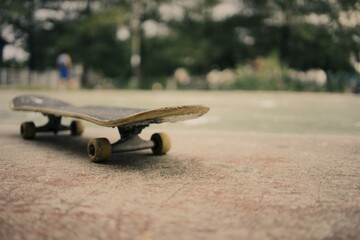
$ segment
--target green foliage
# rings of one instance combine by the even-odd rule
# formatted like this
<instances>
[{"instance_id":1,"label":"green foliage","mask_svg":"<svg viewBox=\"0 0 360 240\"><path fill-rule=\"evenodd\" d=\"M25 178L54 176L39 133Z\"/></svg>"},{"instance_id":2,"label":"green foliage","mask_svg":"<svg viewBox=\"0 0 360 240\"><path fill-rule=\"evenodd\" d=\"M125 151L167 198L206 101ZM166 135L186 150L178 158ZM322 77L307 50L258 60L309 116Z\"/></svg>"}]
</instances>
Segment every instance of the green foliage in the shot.
<instances>
[{"instance_id":1,"label":"green foliage","mask_svg":"<svg viewBox=\"0 0 360 240\"><path fill-rule=\"evenodd\" d=\"M284 74L286 71L286 66L282 66L278 58L276 53L267 58L259 58L254 61L249 65L241 65L237 67L236 72L237 78L235 83L235 87L239 89L250 90L279 90L283 88L284 82Z\"/></svg>"},{"instance_id":2,"label":"green foliage","mask_svg":"<svg viewBox=\"0 0 360 240\"><path fill-rule=\"evenodd\" d=\"M293 77L290 73L290 69L280 61L277 53L273 52L269 57L265 58L259 58L246 65L239 65L236 70L236 79L233 87L237 89L248 90L279 90L302 91L323 91L324 87L316 82L315 80L311 79L307 81L302 81L299 79ZM339 86L333 88L332 90L339 89Z\"/></svg>"},{"instance_id":3,"label":"green foliage","mask_svg":"<svg viewBox=\"0 0 360 240\"><path fill-rule=\"evenodd\" d=\"M89 15L84 15L75 21L67 24L65 27L64 35L60 36L56 44L58 51L65 50L72 55L74 62L85 64L103 75L116 81L127 79L129 76L129 59L130 57L129 42L119 42L116 38L117 27L125 22L125 18L122 16L126 15L122 9L113 9L103 12L99 12Z\"/></svg>"},{"instance_id":4,"label":"green foliage","mask_svg":"<svg viewBox=\"0 0 360 240\"><path fill-rule=\"evenodd\" d=\"M340 20L341 15L349 11L359 11L360 6L357 0L345 1L276 0L254 1L243 1L244 8L233 16L218 20L211 18L211 9L220 2L216 0L195 1L192 7L185 8L182 20L163 20L157 6L165 2L171 5L174 1L154 0L136 3L137 13L133 1L105 1L91 0L86 3L97 2L99 7L91 10L90 4L85 8L74 9L72 15L63 19L50 18L43 20L34 18L38 9L49 9L66 12L62 7L62 1L55 0L29 1L7 0L0 2L0 27L11 26L14 30L16 41L22 44L23 48L29 52L30 57L27 64L31 70L42 70L56 67L55 59L60 52L65 50L72 56L73 61L99 73L119 86L125 86L135 72L130 65L131 55L139 53L140 44L136 47L137 51L134 54L134 42L141 42L141 63L139 71L142 77L140 86L144 88L151 87L153 82L161 82L165 84L166 79L171 78L176 69L184 68L196 79L205 79L208 73L215 70L234 69L238 77L232 87L242 89L299 90L308 90L317 91L324 88L310 82L301 82L288 72L292 69L303 71L316 68L325 70L328 81L324 89L329 91L343 90L348 78L354 74L355 70L349 58L353 56L359 61L360 51L358 39L359 33L358 26L344 25ZM148 20L152 20L168 28L170 34L163 36L147 37L142 33L141 24ZM133 30L134 15L138 23L137 40L131 39L120 41L116 39L116 31L121 25ZM81 7L84 1L73 1ZM312 21L321 18L320 22Z\"/></svg>"}]
</instances>

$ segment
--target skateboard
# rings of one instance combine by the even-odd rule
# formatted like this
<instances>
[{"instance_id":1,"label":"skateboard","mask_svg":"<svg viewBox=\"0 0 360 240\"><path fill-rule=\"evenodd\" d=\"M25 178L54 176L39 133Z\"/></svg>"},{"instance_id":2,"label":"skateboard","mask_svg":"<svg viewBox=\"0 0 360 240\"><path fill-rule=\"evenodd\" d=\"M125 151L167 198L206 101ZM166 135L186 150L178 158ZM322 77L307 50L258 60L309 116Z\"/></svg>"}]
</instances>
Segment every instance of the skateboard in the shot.
<instances>
[{"instance_id":1,"label":"skateboard","mask_svg":"<svg viewBox=\"0 0 360 240\"><path fill-rule=\"evenodd\" d=\"M20 133L23 139L29 140L34 139L37 133L48 132L52 132L56 134L61 131L70 131L71 135L78 136L82 134L84 130L84 125L78 120L73 120L69 126L65 126L61 122L62 117L66 117L88 121L101 126L108 127L117 128L120 135L119 140L111 144L107 138L97 138L90 140L87 146L87 152L89 157L92 162L100 162L108 160L112 153L124 152L151 149L155 155L162 155L167 153L170 149L171 145L169 136L165 133L156 133L152 135L150 140L143 140L139 135L143 129L152 124L157 124L165 122L174 122L187 120L197 118L203 115L209 111L209 107L198 105L189 105L159 108L150 110L131 108L96 106L76 106L66 102L46 96L36 95L21 95L14 98L10 103L10 109L18 111L32 111L41 113L48 118L48 122L42 126L35 126L34 122L25 122L21 124Z\"/></svg>"}]
</instances>

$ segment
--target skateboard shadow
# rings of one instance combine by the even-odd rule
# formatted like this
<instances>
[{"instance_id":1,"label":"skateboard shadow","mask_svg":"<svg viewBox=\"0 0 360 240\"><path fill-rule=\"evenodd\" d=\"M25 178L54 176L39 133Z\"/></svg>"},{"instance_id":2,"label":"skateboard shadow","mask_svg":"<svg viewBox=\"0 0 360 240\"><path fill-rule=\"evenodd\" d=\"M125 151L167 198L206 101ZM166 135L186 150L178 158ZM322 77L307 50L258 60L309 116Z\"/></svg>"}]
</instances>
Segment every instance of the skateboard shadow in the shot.
<instances>
[{"instance_id":1,"label":"skateboard shadow","mask_svg":"<svg viewBox=\"0 0 360 240\"><path fill-rule=\"evenodd\" d=\"M127 171L133 171L139 173L144 176L151 177L174 177L178 178L192 176L199 176L206 172L204 165L190 159L185 159L181 157L175 155L171 155L171 151L168 155L156 156L151 153L144 150L144 151L125 153L113 154L110 159L102 164L103 166L108 167L112 169L119 169Z\"/></svg>"},{"instance_id":2,"label":"skateboard shadow","mask_svg":"<svg viewBox=\"0 0 360 240\"><path fill-rule=\"evenodd\" d=\"M150 150L124 153L113 153L108 161L101 163L93 163L88 159L87 152L87 145L91 138L83 137L84 136L78 137L62 134L57 135L49 134L43 134L38 136L32 141L39 147L58 152L67 154L73 157L74 161L77 160L86 161L90 164L96 164L97 166L106 168L112 170L138 171L144 174L155 174L163 176L177 176L185 174L191 169L199 169L199 166L190 166L189 163L185 164L184 161L186 159L181 159L177 156L168 155L158 156L153 155ZM22 138L20 136L15 134L10 137ZM190 165L195 165L192 162Z\"/></svg>"},{"instance_id":3,"label":"skateboard shadow","mask_svg":"<svg viewBox=\"0 0 360 240\"><path fill-rule=\"evenodd\" d=\"M36 143L36 145L44 148L51 149L55 152L59 152L68 153L73 156L82 160L87 160L87 144L90 139L82 137L76 137L69 135L61 134L57 135L51 134L42 134L31 140L25 140L27 141ZM21 138L20 135L16 137Z\"/></svg>"},{"instance_id":4,"label":"skateboard shadow","mask_svg":"<svg viewBox=\"0 0 360 240\"><path fill-rule=\"evenodd\" d=\"M125 168L129 170L146 170L158 168L169 168L178 167L181 165L181 161L169 155L156 156L149 152L145 150L141 151L124 153L114 153L109 160L101 164L107 166L111 165L112 166L116 166L120 168Z\"/></svg>"}]
</instances>

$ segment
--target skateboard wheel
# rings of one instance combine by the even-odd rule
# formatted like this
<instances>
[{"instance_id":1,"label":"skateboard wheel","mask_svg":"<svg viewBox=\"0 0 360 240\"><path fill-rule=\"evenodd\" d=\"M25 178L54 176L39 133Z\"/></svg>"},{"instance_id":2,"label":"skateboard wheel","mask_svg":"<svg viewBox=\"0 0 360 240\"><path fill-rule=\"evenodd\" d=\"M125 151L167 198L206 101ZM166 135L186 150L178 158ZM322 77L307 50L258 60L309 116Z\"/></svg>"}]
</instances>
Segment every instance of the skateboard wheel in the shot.
<instances>
[{"instance_id":1,"label":"skateboard wheel","mask_svg":"<svg viewBox=\"0 0 360 240\"><path fill-rule=\"evenodd\" d=\"M35 138L36 132L36 128L34 123L32 122L25 122L21 124L20 130L21 136L24 138L22 139L30 140Z\"/></svg>"},{"instance_id":2,"label":"skateboard wheel","mask_svg":"<svg viewBox=\"0 0 360 240\"><path fill-rule=\"evenodd\" d=\"M105 161L109 159L111 154L111 145L108 139L104 138L95 138L97 139L92 139L88 144L87 151L88 149L88 155L91 161L97 163Z\"/></svg>"},{"instance_id":3,"label":"skateboard wheel","mask_svg":"<svg viewBox=\"0 0 360 240\"><path fill-rule=\"evenodd\" d=\"M70 125L70 127L71 135L75 136L79 136L83 133L84 129L84 126L81 121L72 121Z\"/></svg>"},{"instance_id":4,"label":"skateboard wheel","mask_svg":"<svg viewBox=\"0 0 360 240\"><path fill-rule=\"evenodd\" d=\"M155 146L152 148L152 152L156 155L163 155L167 153L170 149L171 148L171 144L170 137L165 133L156 133L151 136L151 140L153 141Z\"/></svg>"}]
</instances>

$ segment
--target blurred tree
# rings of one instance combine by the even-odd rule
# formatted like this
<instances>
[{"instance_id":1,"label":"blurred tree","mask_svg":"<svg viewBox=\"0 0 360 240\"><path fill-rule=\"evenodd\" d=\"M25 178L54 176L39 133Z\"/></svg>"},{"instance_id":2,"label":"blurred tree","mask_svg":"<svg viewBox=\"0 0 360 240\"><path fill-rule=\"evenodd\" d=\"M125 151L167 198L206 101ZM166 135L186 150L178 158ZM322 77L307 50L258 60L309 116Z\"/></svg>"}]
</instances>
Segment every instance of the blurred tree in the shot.
<instances>
[{"instance_id":1,"label":"blurred tree","mask_svg":"<svg viewBox=\"0 0 360 240\"><path fill-rule=\"evenodd\" d=\"M216 23L212 20L211 11L212 7L216 5L217 0L202 0L195 1L190 4L176 1L162 1L167 4L169 9L174 8L183 13L183 17L164 19L161 15L158 7L155 12L147 12L144 16L144 20L152 19L158 27L165 27L168 33L164 35L160 34L145 38L142 45L142 54L143 58L142 65L142 70L145 76L152 76L165 77L173 74L176 69L180 67L185 67L194 74L203 74L215 67L218 67L219 57L226 54L225 52L231 53L230 47L235 47L233 43L234 39L233 29L226 24ZM230 57L230 65L234 66L234 58ZM228 49L224 51L219 49L224 48ZM233 42L230 44L226 43Z\"/></svg>"},{"instance_id":2,"label":"blurred tree","mask_svg":"<svg viewBox=\"0 0 360 240\"><path fill-rule=\"evenodd\" d=\"M130 14L129 21L130 37L131 47L130 60L132 75L130 81L130 87L137 88L144 85L142 77L142 66L144 63L142 48L143 50L143 42L144 38L142 26L145 20L149 18L154 17L154 13L160 4L170 0L152 0L148 1L140 0L130 0L128 1L120 1L120 5L129 10Z\"/></svg>"},{"instance_id":3,"label":"blurred tree","mask_svg":"<svg viewBox=\"0 0 360 240\"><path fill-rule=\"evenodd\" d=\"M49 67L54 67L56 56L63 50L67 50L72 56L73 52L76 61L83 64L82 82L84 86L88 86L87 75L90 66L103 66L99 63L107 62L101 59L106 51L108 52L106 59L108 62L112 59L117 61L118 57L113 57L117 51L112 52L116 41L115 37L116 27L119 22L115 17L115 13L111 13L108 22L103 20L109 17L104 14L95 14L92 18L92 5L98 2L97 9L104 9L98 4L102 1L95 0L77 1L66 2L59 0L31 0L27 1L15 0L0 1L0 23L1 29L6 27L11 29L13 43L19 43L30 54L27 62L30 72L36 70L42 70ZM114 69L119 67L115 63L104 65L101 72L110 77L114 77ZM84 46L92 46L93 41L95 44L90 51L94 51L93 58L89 58L89 51L85 51ZM96 44L103 41L103 45L109 44L107 49ZM119 56L126 56L126 51L122 51ZM102 4L114 6L114 3L110 3ZM119 14L120 19L124 14ZM100 51L101 48L106 50ZM120 60L119 64L123 64Z\"/></svg>"},{"instance_id":4,"label":"blurred tree","mask_svg":"<svg viewBox=\"0 0 360 240\"><path fill-rule=\"evenodd\" d=\"M0 27L10 29L13 35L11 42L24 47L29 54L28 65L30 70L40 70L55 66L56 55L64 48L73 56L75 62L82 64L84 68L82 80L84 86L89 85L86 76L89 69L94 69L109 78L119 81L132 76L134 86L149 86L146 79L164 78L172 74L177 68L182 67L197 75L204 75L214 68L235 68L237 64L247 62L261 56L266 56L278 51L281 61L290 67L300 69L321 68L329 73L340 71L354 71L350 58L359 60L359 34L358 21L353 21L360 9L360 5L357 0L342 1L338 0L328 1L293 0L243 0L232 2L237 8L232 15L221 18L214 18L214 9L227 1L217 0L201 0L191 1L165 0L137 1L125 0L77 0L71 1L49 0L0 0ZM130 31L129 39L118 40L115 36L120 26ZM151 35L146 33L150 24L158 32ZM164 14L164 9L175 12ZM158 34L162 28L166 34Z\"/></svg>"},{"instance_id":5,"label":"blurred tree","mask_svg":"<svg viewBox=\"0 0 360 240\"><path fill-rule=\"evenodd\" d=\"M4 48L8 43L5 39L0 36L0 67L4 66L3 65L3 50Z\"/></svg>"},{"instance_id":6,"label":"blurred tree","mask_svg":"<svg viewBox=\"0 0 360 240\"><path fill-rule=\"evenodd\" d=\"M75 62L81 62L86 69L83 71L82 82L82 87L91 87L91 83L89 83L87 76L84 76L89 69L93 69L101 73L105 76L117 80L123 79L129 77L129 72L130 62L128 61L129 57L129 48L128 43L122 43L116 40L116 33L118 26L123 24L126 20L126 12L120 8L114 8L112 9L102 10L95 13L83 15L65 26L64 34L56 42L59 49L66 49L66 51L71 53Z\"/></svg>"},{"instance_id":7,"label":"blurred tree","mask_svg":"<svg viewBox=\"0 0 360 240\"><path fill-rule=\"evenodd\" d=\"M261 12L261 17L263 21L262 27L258 30L253 30L256 36L256 47L262 50L263 53L270 52L276 49L279 51L281 60L288 63L292 67L301 69L320 68L326 71L334 71L345 70L349 71L353 69L350 62L350 56L354 51L355 42L353 37L360 33L356 25L351 25L350 18L346 24L344 17L354 11L360 11L358 1L321 1L299 0L268 0L263 2L258 1L255 5Z\"/></svg>"},{"instance_id":8,"label":"blurred tree","mask_svg":"<svg viewBox=\"0 0 360 240\"><path fill-rule=\"evenodd\" d=\"M52 31L56 25L72 19L83 9L83 1L74 1L70 4L67 4L60 0L29 0L25 1L19 0L7 0L0 2L0 23L1 29L7 28L12 30L11 31L12 44L18 43L29 53L29 57L27 63L30 72L36 70L41 70L48 65L46 56L48 51L53 47L52 45L60 32L56 32ZM31 74L29 74L29 81L31 81Z\"/></svg>"},{"instance_id":9,"label":"blurred tree","mask_svg":"<svg viewBox=\"0 0 360 240\"><path fill-rule=\"evenodd\" d=\"M35 52L36 50L34 44L34 36L35 26L34 19L35 1L29 1L23 2L19 0L14 0L10 1L0 1L0 17L1 30L5 27L11 28L14 35L14 41L21 39L25 44L26 49L29 53L29 57L28 64L30 71L35 70L36 64ZM29 73L29 81L31 75Z\"/></svg>"}]
</instances>

